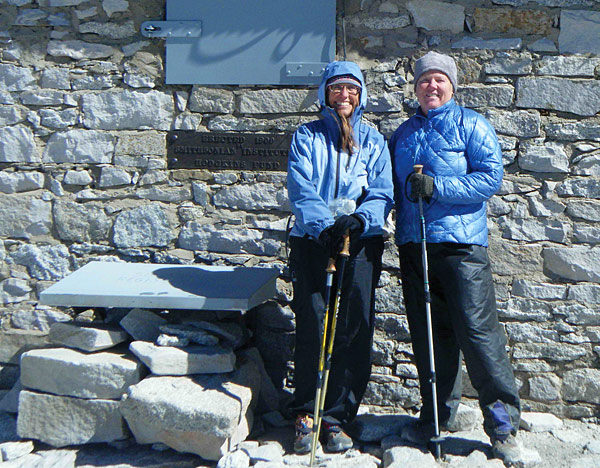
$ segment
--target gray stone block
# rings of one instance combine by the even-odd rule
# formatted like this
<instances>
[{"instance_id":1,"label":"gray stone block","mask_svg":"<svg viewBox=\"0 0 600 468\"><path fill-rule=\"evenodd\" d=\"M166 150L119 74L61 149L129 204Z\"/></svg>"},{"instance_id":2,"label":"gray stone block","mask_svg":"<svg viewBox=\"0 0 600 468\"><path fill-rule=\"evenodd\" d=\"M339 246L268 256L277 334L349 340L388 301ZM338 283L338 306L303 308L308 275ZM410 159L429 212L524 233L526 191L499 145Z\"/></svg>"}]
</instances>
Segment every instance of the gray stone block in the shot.
<instances>
[{"instance_id":1,"label":"gray stone block","mask_svg":"<svg viewBox=\"0 0 600 468\"><path fill-rule=\"evenodd\" d=\"M23 388L19 378L12 388L6 393L5 393L0 401L0 411L4 411L8 413L18 413L18 401L20 392Z\"/></svg>"},{"instance_id":2,"label":"gray stone block","mask_svg":"<svg viewBox=\"0 0 600 468\"><path fill-rule=\"evenodd\" d=\"M130 349L145 365L149 367L152 373L158 375L180 375L226 373L230 372L234 369L236 358L232 350L216 346L189 346L185 348L180 348L165 346L158 346L148 342L140 341L130 343Z\"/></svg>"},{"instance_id":3,"label":"gray stone block","mask_svg":"<svg viewBox=\"0 0 600 468\"><path fill-rule=\"evenodd\" d=\"M576 281L583 281L596 282L600 281L600 270L598 270L598 265L600 261L600 247L575 246L563 247L545 248L543 251L544 265L549 271L562 277Z\"/></svg>"},{"instance_id":4,"label":"gray stone block","mask_svg":"<svg viewBox=\"0 0 600 468\"><path fill-rule=\"evenodd\" d=\"M18 458L22 457L30 453L34 450L34 446L32 441L17 441L13 442L5 442L0 444L0 453L2 461L9 461Z\"/></svg>"},{"instance_id":5,"label":"gray stone block","mask_svg":"<svg viewBox=\"0 0 600 468\"><path fill-rule=\"evenodd\" d=\"M563 377L563 391L564 399L570 401L582 401L596 404L600 404L600 370L596 369L577 369L566 372Z\"/></svg>"},{"instance_id":6,"label":"gray stone block","mask_svg":"<svg viewBox=\"0 0 600 468\"><path fill-rule=\"evenodd\" d=\"M66 323L56 322L50 327L49 338L52 343L58 344L87 351L97 351L110 348L126 340L128 336L126 332L120 328L116 326L98 324Z\"/></svg>"},{"instance_id":7,"label":"gray stone block","mask_svg":"<svg viewBox=\"0 0 600 468\"><path fill-rule=\"evenodd\" d=\"M0 64L0 88L9 91L21 91L29 88L31 83L35 81L33 74L31 69L10 64Z\"/></svg>"},{"instance_id":8,"label":"gray stone block","mask_svg":"<svg viewBox=\"0 0 600 468\"><path fill-rule=\"evenodd\" d=\"M54 447L102 442L108 442L124 439L129 435L119 410L119 401L96 399L90 400L25 391L21 392L19 403L19 411L17 421L17 432L20 437L39 440Z\"/></svg>"},{"instance_id":9,"label":"gray stone block","mask_svg":"<svg viewBox=\"0 0 600 468\"><path fill-rule=\"evenodd\" d=\"M54 133L49 139L43 155L43 161L49 163L65 163L84 162L93 164L110 163L115 146L114 138L109 134L92 130L80 129L76 129L63 132Z\"/></svg>"},{"instance_id":10,"label":"gray stone block","mask_svg":"<svg viewBox=\"0 0 600 468\"><path fill-rule=\"evenodd\" d=\"M49 55L60 57L69 57L77 60L80 59L101 58L110 56L115 52L114 48L106 45L100 44L87 43L83 41L75 40L60 41L56 40L50 40L47 49Z\"/></svg>"},{"instance_id":11,"label":"gray stone block","mask_svg":"<svg viewBox=\"0 0 600 468\"><path fill-rule=\"evenodd\" d=\"M59 238L66 241L85 242L96 242L108 239L110 230L112 224L110 219L104 211L102 207L95 203L83 204L66 201L57 201L53 206L53 217L55 225ZM87 172L83 171L70 171L65 178L64 184L76 184L84 186L89 184L93 180Z\"/></svg>"},{"instance_id":12,"label":"gray stone block","mask_svg":"<svg viewBox=\"0 0 600 468\"><path fill-rule=\"evenodd\" d=\"M483 416L480 409L477 407L473 407L462 404L459 404L456 415L455 420L452 427L450 428L452 432L463 431L469 431L474 429L477 425L482 424L483 420Z\"/></svg>"},{"instance_id":13,"label":"gray stone block","mask_svg":"<svg viewBox=\"0 0 600 468\"><path fill-rule=\"evenodd\" d=\"M0 235L10 237L20 237L28 239L34 236L45 235L50 232L52 223L51 203L42 199L38 198L34 195L24 194L0 194Z\"/></svg>"},{"instance_id":14,"label":"gray stone block","mask_svg":"<svg viewBox=\"0 0 600 468\"><path fill-rule=\"evenodd\" d=\"M594 11L576 10L575 9L561 11L560 20L559 49L561 54L600 54L600 27L599 23L600 19L600 12Z\"/></svg>"},{"instance_id":15,"label":"gray stone block","mask_svg":"<svg viewBox=\"0 0 600 468\"><path fill-rule=\"evenodd\" d=\"M536 412L524 412L521 414L520 425L521 428L531 432L548 432L557 430L562 427L563 423L559 418L552 414Z\"/></svg>"},{"instance_id":16,"label":"gray stone block","mask_svg":"<svg viewBox=\"0 0 600 468\"><path fill-rule=\"evenodd\" d=\"M123 211L116 217L113 229L113 241L116 246L123 248L146 247L151 246L164 247L168 246L171 241L175 236L172 231L166 211L156 204L150 204ZM118 182L114 185L120 185Z\"/></svg>"},{"instance_id":17,"label":"gray stone block","mask_svg":"<svg viewBox=\"0 0 600 468\"><path fill-rule=\"evenodd\" d=\"M429 31L433 30L438 31L449 31L454 34L458 34L462 33L464 28L465 12L464 6L444 2L424 0L412 1L408 2L407 7L413 17L416 26ZM443 14L439 13L443 10Z\"/></svg>"},{"instance_id":18,"label":"gray stone block","mask_svg":"<svg viewBox=\"0 0 600 468\"><path fill-rule=\"evenodd\" d=\"M114 130L129 129L147 129L168 130L172 121L174 112L174 102L171 93L156 91L143 92L133 91L116 92L89 94L84 94L82 98L82 108L84 115L84 126L93 129Z\"/></svg>"},{"instance_id":19,"label":"gray stone block","mask_svg":"<svg viewBox=\"0 0 600 468\"><path fill-rule=\"evenodd\" d=\"M245 360L234 373L222 375L187 377L150 377L129 388L121 403L121 411L138 443L145 444L161 442L178 451L194 453L208 460L217 460L246 438L252 425L254 402L260 390L260 374L254 362Z\"/></svg>"},{"instance_id":20,"label":"gray stone block","mask_svg":"<svg viewBox=\"0 0 600 468\"><path fill-rule=\"evenodd\" d=\"M534 108L568 112L582 116L594 116L600 109L598 98L600 91L600 84L595 80L581 80L575 81L564 78L544 77L520 77L517 83L517 106L521 108Z\"/></svg>"},{"instance_id":21,"label":"gray stone block","mask_svg":"<svg viewBox=\"0 0 600 468\"><path fill-rule=\"evenodd\" d=\"M33 134L29 128L21 126L5 127L0 129L0 140L3 144L0 144L0 162L35 162L39 161L36 145Z\"/></svg>"},{"instance_id":22,"label":"gray stone block","mask_svg":"<svg viewBox=\"0 0 600 468\"><path fill-rule=\"evenodd\" d=\"M24 244L11 255L14 262L20 265L26 266L31 277L40 280L58 281L67 275L72 272L71 258L67 247L61 244L53 245L43 245L39 246L31 244Z\"/></svg>"},{"instance_id":23,"label":"gray stone block","mask_svg":"<svg viewBox=\"0 0 600 468\"><path fill-rule=\"evenodd\" d=\"M44 176L41 172L21 173L13 173L13 174L2 172L0 175L0 191L6 193L13 193L31 191L43 188L44 184Z\"/></svg>"},{"instance_id":24,"label":"gray stone block","mask_svg":"<svg viewBox=\"0 0 600 468\"><path fill-rule=\"evenodd\" d=\"M39 453L31 453L17 459L6 462L1 465L4 468L71 468L75 468L75 463L78 457L77 451L69 449L57 450L46 451Z\"/></svg>"},{"instance_id":25,"label":"gray stone block","mask_svg":"<svg viewBox=\"0 0 600 468\"><path fill-rule=\"evenodd\" d=\"M120 322L120 325L136 340L154 342L160 334L160 325L168 323L165 319L150 311L136 308L131 310Z\"/></svg>"},{"instance_id":26,"label":"gray stone block","mask_svg":"<svg viewBox=\"0 0 600 468\"><path fill-rule=\"evenodd\" d=\"M87 354L67 348L56 348L43 350L33 350L26 353L21 357L21 381L23 387L50 393L81 398L94 398L119 399L128 387L139 382L142 377L142 364L122 354L106 352Z\"/></svg>"},{"instance_id":27,"label":"gray stone block","mask_svg":"<svg viewBox=\"0 0 600 468\"><path fill-rule=\"evenodd\" d=\"M39 306L32 310L28 308L24 308L16 311L11 316L10 320L11 328L27 330L37 330L48 333L50 328L53 323L59 322L72 321L72 317L62 311L56 310L46 306ZM60 274L60 266L51 260L43 267L50 269L56 266L55 274ZM38 254L45 255L41 250ZM47 258L50 259L52 254L49 254Z\"/></svg>"},{"instance_id":28,"label":"gray stone block","mask_svg":"<svg viewBox=\"0 0 600 468\"><path fill-rule=\"evenodd\" d=\"M48 339L48 333L39 331L33 330L10 329L0 332L0 363L19 364L21 354L29 350L39 348L46 348L51 346Z\"/></svg>"}]
</instances>

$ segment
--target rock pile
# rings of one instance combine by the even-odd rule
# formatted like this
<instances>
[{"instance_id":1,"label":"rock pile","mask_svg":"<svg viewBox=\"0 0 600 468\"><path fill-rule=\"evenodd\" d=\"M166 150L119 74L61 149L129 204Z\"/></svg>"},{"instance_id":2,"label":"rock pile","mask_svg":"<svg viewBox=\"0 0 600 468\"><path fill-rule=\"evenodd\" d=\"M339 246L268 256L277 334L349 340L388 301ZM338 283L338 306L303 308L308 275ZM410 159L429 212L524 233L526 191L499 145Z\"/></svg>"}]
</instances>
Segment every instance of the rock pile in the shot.
<instances>
[{"instance_id":1,"label":"rock pile","mask_svg":"<svg viewBox=\"0 0 600 468\"><path fill-rule=\"evenodd\" d=\"M58 322L51 325L48 337L48 347L26 351L20 357L21 369L20 381L14 391L19 393L18 404L13 408L17 413L17 434L20 438L37 440L56 448L100 442L113 443L133 436L139 444L161 443L178 451L196 454L206 460L218 460L247 437L252 426L261 386L269 393L269 380L258 352L255 348L242 348L247 342L250 332L237 320L208 321L172 319L166 311L164 317L149 310L133 309L116 323L76 322ZM277 393L271 388L271 399ZM270 407L265 400L263 408Z\"/></svg>"}]
</instances>

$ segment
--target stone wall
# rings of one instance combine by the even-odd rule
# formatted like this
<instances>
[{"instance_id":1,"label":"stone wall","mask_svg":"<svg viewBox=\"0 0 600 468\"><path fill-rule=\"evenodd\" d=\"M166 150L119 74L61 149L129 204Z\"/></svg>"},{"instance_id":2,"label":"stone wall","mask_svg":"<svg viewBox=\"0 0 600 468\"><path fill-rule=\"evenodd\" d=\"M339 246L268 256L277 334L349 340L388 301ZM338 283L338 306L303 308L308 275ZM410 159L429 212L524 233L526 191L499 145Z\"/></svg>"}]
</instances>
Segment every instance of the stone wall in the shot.
<instances>
[{"instance_id":1,"label":"stone wall","mask_svg":"<svg viewBox=\"0 0 600 468\"><path fill-rule=\"evenodd\" d=\"M317 108L315 87L164 85L164 41L143 38L139 32L142 21L164 18L165 0L0 0L0 292L2 331L0 339L0 387L10 389L18 374L18 351L45 343L50 323L71 320L71 312L38 305L39 292L92 259L281 267L277 305L248 315L268 369L278 385L286 385L293 335L289 305L291 289L286 273L285 227L289 213L283 172L171 170L167 167L165 134L172 129L214 131L292 132L300 123L314 119ZM338 56L357 61L366 73L370 96L366 118L387 136L417 107L410 76L413 60L431 48L451 54L459 64L459 102L484 114L496 127L503 149L506 173L501 190L489 205L490 246L501 318L509 339L509 352L517 374L526 409L549 411L567 418L595 417L600 405L600 313L600 0L460 0L444 2L421 0L348 0L338 3ZM377 303L378 315L374 355L376 365L365 402L374 406L413 409L418 403L417 383L401 296L395 246L388 240Z\"/></svg>"}]
</instances>

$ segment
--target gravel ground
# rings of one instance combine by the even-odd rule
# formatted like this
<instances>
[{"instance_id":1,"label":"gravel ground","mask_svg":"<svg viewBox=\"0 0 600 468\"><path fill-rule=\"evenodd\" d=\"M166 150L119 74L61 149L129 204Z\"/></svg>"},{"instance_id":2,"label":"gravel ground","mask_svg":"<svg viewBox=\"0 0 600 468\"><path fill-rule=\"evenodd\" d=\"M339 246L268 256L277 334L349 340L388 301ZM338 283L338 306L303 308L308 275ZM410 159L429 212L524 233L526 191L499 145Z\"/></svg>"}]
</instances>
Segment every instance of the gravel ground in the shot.
<instances>
[{"instance_id":1,"label":"gravel ground","mask_svg":"<svg viewBox=\"0 0 600 468\"><path fill-rule=\"evenodd\" d=\"M216 468L218 463L205 461L194 455L178 453L159 444L155 446L140 446L129 440L112 446L108 444L95 444L57 449L36 442L34 453L0 464L0 468L194 468ZM600 468L600 425L570 420L564 420L561 428L543 432L519 431L517 439L527 451L537 455L518 465L517 468ZM469 431L448 434L444 446L447 457L437 465L433 463L433 456L426 464L411 462L411 451L422 457L423 451L416 448L408 450L406 461L400 465L404 468L418 467L469 468L496 468L503 465L497 460L486 460L490 455L490 447L487 437L480 428ZM382 443L356 443L354 449L345 454L329 456L321 453L315 466L322 468L359 468L382 467L384 448L403 445L398 436L384 438ZM264 443L278 443L285 452L283 462L270 464L264 468L302 467L308 465L308 455L300 457L292 453L293 427L289 426L268 429L252 439ZM238 465L227 465L227 468L237 468Z\"/></svg>"},{"instance_id":2,"label":"gravel ground","mask_svg":"<svg viewBox=\"0 0 600 468\"><path fill-rule=\"evenodd\" d=\"M519 438L524 447L529 447L537 450L542 459L542 463L535 465L536 468L600 468L600 425L570 420L563 420L563 427L549 432L533 433L535 432L520 431Z\"/></svg>"}]
</instances>

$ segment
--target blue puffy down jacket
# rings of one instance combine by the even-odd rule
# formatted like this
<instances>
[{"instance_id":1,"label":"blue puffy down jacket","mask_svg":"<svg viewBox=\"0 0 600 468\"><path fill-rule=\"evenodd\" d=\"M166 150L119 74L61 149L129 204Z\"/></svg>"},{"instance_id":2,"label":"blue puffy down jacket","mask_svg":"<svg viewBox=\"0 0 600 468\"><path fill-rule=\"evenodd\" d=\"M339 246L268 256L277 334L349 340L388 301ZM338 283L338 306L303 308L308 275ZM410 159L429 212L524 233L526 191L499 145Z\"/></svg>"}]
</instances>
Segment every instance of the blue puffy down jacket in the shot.
<instances>
[{"instance_id":1,"label":"blue puffy down jacket","mask_svg":"<svg viewBox=\"0 0 600 468\"><path fill-rule=\"evenodd\" d=\"M486 202L500 187L503 174L502 154L495 131L489 122L477 112L459 106L452 99L441 107L429 111L427 117L419 110L396 130L390 140L390 150L392 157L396 212L396 227L395 240L398 245L421 241L418 204L409 201L410 190L406 181L416 163L423 165L423 173L434 177L434 192L431 201L423 203L426 226L426 237L428 242L437 243L448 242L488 246L488 235L486 213Z\"/></svg>"},{"instance_id":2,"label":"blue puffy down jacket","mask_svg":"<svg viewBox=\"0 0 600 468\"><path fill-rule=\"evenodd\" d=\"M334 223L335 212L332 208L337 200L347 200L356 205L355 211L365 222L364 237L381 235L387 217L393 206L393 188L389 150L383 136L374 128L362 122L362 116L367 100L367 91L361 70L354 62L336 61L327 66L318 92L322 118L303 125L294 133L288 158L287 188L292 211L295 216L295 222L290 235L301 237L307 235L317 239L323 230ZM338 151L340 133L338 114L325 103L325 84L330 77L348 74L353 76L362 83L360 102L350 119L358 149L349 157L347 153Z\"/></svg>"}]
</instances>

